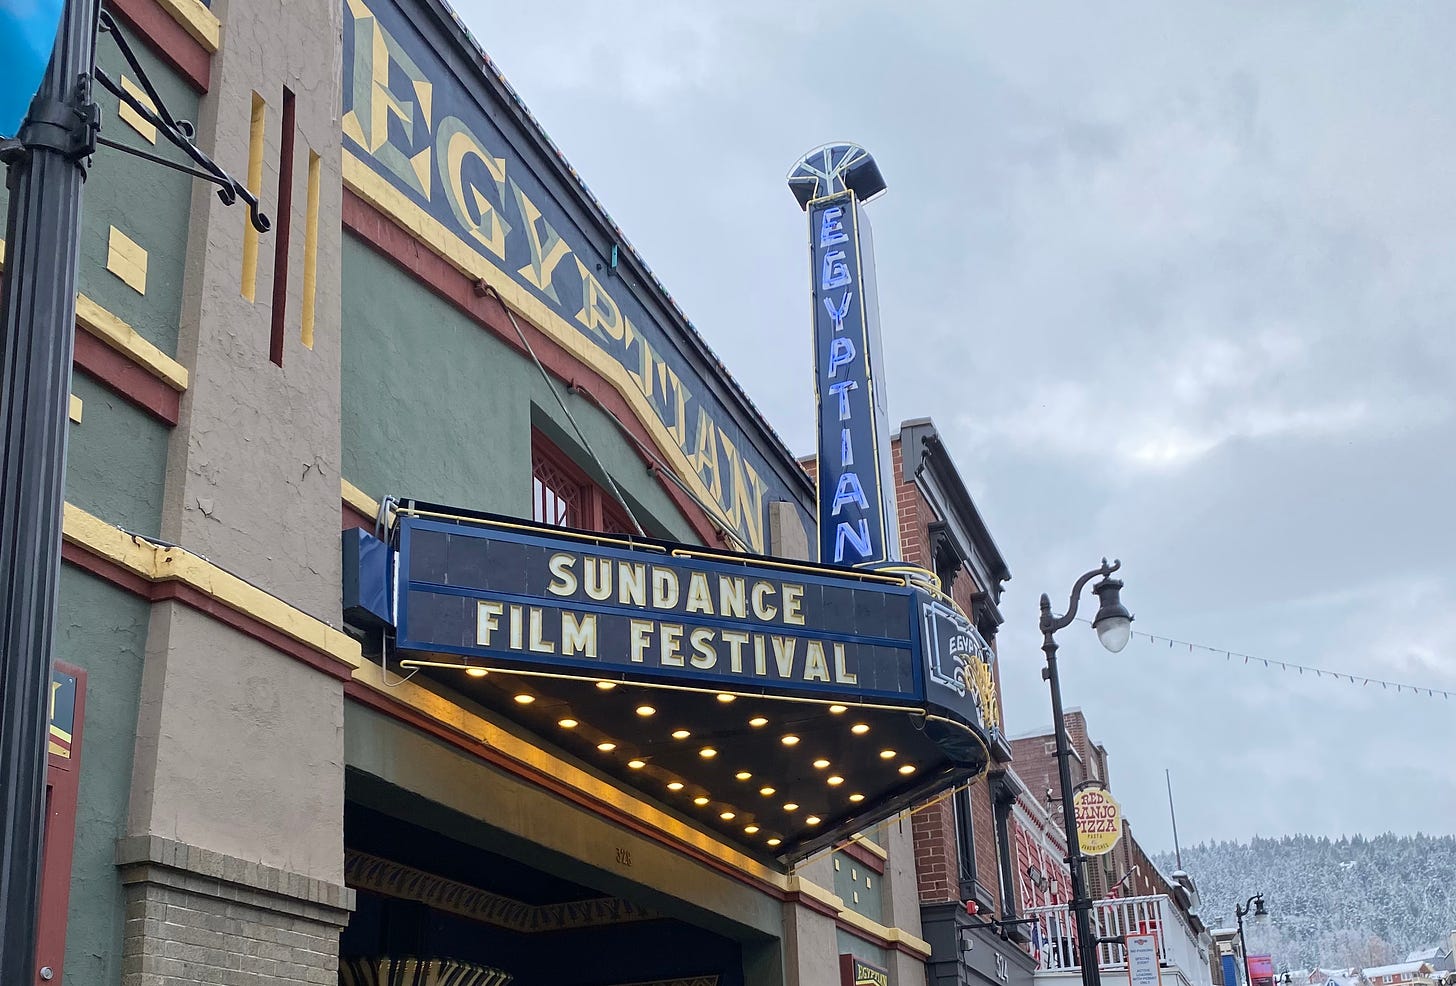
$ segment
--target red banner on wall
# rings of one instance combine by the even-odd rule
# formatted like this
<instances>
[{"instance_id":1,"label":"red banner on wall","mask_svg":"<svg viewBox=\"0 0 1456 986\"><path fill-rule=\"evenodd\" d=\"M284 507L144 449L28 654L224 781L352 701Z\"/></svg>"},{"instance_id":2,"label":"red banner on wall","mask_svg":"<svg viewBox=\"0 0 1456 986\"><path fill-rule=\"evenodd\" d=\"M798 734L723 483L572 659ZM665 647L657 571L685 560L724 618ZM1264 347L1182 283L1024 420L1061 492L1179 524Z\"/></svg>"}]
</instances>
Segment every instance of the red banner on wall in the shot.
<instances>
[{"instance_id":1,"label":"red banner on wall","mask_svg":"<svg viewBox=\"0 0 1456 986\"><path fill-rule=\"evenodd\" d=\"M1273 980L1273 968L1272 957L1268 955L1248 955L1247 960L1248 975L1251 986L1272 986Z\"/></svg>"}]
</instances>

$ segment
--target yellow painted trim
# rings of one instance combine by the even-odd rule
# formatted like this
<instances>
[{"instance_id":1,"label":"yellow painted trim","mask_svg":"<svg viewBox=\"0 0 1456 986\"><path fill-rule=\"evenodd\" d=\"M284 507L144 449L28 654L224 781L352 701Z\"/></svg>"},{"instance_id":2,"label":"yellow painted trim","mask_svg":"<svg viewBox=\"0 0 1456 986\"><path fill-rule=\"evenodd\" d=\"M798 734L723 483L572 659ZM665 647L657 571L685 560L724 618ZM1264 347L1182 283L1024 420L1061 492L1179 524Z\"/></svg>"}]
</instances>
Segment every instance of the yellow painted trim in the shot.
<instances>
[{"instance_id":1,"label":"yellow painted trim","mask_svg":"<svg viewBox=\"0 0 1456 986\"><path fill-rule=\"evenodd\" d=\"M343 154L343 174L345 186L404 227L412 236L468 276L491 285L506 305L527 319L579 361L607 379L632 408L678 476L691 487L700 503L713 506L713 521L730 531L735 539L742 537L727 514L626 369L591 343L577 327L566 321L499 267L487 260L406 196L383 179L346 149Z\"/></svg>"},{"instance_id":2,"label":"yellow painted trim","mask_svg":"<svg viewBox=\"0 0 1456 986\"><path fill-rule=\"evenodd\" d=\"M81 328L139 364L180 394L189 387L189 376L186 368L145 339L127 323L84 295L78 295L76 309L77 321Z\"/></svg>"},{"instance_id":3,"label":"yellow painted trim","mask_svg":"<svg viewBox=\"0 0 1456 986\"><path fill-rule=\"evenodd\" d=\"M72 393L69 399L68 417L70 421L78 425L82 423L83 407L83 401Z\"/></svg>"},{"instance_id":4,"label":"yellow painted trim","mask_svg":"<svg viewBox=\"0 0 1456 986\"><path fill-rule=\"evenodd\" d=\"M379 502L371 497L346 479L341 479L341 494L343 502L353 509L366 516L377 519L380 507Z\"/></svg>"},{"instance_id":5,"label":"yellow painted trim","mask_svg":"<svg viewBox=\"0 0 1456 986\"><path fill-rule=\"evenodd\" d=\"M842 898L823 887L796 874L787 875L769 867L591 773L536 746L437 693L384 670L373 662L362 662L354 672L354 681L409 707L470 740L492 748L567 785L578 792L631 815L654 828L708 854L742 874L786 893L797 893L813 899L835 911L844 924L877 938L901 943L914 952L929 957L930 944L904 929L885 926L847 908Z\"/></svg>"},{"instance_id":6,"label":"yellow painted trim","mask_svg":"<svg viewBox=\"0 0 1456 986\"><path fill-rule=\"evenodd\" d=\"M220 20L199 0L157 0L160 6L168 13L196 40L211 53L219 50L221 29Z\"/></svg>"},{"instance_id":7,"label":"yellow painted trim","mask_svg":"<svg viewBox=\"0 0 1456 986\"><path fill-rule=\"evenodd\" d=\"M157 129L127 102L119 98L118 118L125 122L149 143L156 144ZM122 89L154 112L157 108L143 89L123 74L119 80Z\"/></svg>"},{"instance_id":8,"label":"yellow painted trim","mask_svg":"<svg viewBox=\"0 0 1456 986\"><path fill-rule=\"evenodd\" d=\"M856 834L851 837L851 841L885 861L888 857L888 852L880 845L860 834Z\"/></svg>"},{"instance_id":9,"label":"yellow painted trim","mask_svg":"<svg viewBox=\"0 0 1456 986\"><path fill-rule=\"evenodd\" d=\"M180 393L188 388L189 376L185 367L159 349L139 334L127 323L83 294L77 294L76 317L80 327L135 362ZM5 242L0 238L0 270L4 270Z\"/></svg>"},{"instance_id":10,"label":"yellow painted trim","mask_svg":"<svg viewBox=\"0 0 1456 986\"><path fill-rule=\"evenodd\" d=\"M316 311L317 279L317 263L321 182L321 156L310 150L307 178L301 324L301 341L309 349L313 349Z\"/></svg>"},{"instance_id":11,"label":"yellow painted trim","mask_svg":"<svg viewBox=\"0 0 1456 986\"><path fill-rule=\"evenodd\" d=\"M254 91L251 98L248 171L246 188L256 197L261 195L266 129L266 101ZM247 211L243 209L244 235L240 281L240 293L250 303L255 301L259 245L259 232L252 223Z\"/></svg>"},{"instance_id":12,"label":"yellow painted trim","mask_svg":"<svg viewBox=\"0 0 1456 986\"><path fill-rule=\"evenodd\" d=\"M145 295L148 263L148 251L115 227L111 225L109 232L106 268L139 294Z\"/></svg>"},{"instance_id":13,"label":"yellow painted trim","mask_svg":"<svg viewBox=\"0 0 1456 986\"><path fill-rule=\"evenodd\" d=\"M235 611L262 622L324 656L355 669L362 664L360 644L351 637L182 548L164 547L119 529L67 502L63 514L63 539L150 582L173 581L183 583Z\"/></svg>"}]
</instances>

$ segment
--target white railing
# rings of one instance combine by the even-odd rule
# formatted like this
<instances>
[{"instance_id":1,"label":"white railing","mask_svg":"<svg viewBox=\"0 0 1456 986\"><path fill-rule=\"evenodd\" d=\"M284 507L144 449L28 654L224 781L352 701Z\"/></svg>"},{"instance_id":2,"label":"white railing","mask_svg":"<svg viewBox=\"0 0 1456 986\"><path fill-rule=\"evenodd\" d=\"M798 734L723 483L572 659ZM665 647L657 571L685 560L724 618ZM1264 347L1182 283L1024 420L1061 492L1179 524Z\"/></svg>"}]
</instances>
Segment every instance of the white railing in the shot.
<instances>
[{"instance_id":1,"label":"white railing","mask_svg":"<svg viewBox=\"0 0 1456 986\"><path fill-rule=\"evenodd\" d=\"M1166 895L1111 899L1096 902L1092 915L1093 933L1100 938L1118 938L1133 934L1149 934L1155 937L1161 966L1178 971L1189 986L1209 986L1211 979L1206 945L1201 944L1184 917ZM1080 966L1076 945L1075 920L1068 906L1063 904L1029 909L1026 916L1038 922L1043 945L1039 971L1056 972L1077 970ZM1097 946L1099 967L1104 970L1127 968L1123 946L1115 943L1102 943Z\"/></svg>"}]
</instances>

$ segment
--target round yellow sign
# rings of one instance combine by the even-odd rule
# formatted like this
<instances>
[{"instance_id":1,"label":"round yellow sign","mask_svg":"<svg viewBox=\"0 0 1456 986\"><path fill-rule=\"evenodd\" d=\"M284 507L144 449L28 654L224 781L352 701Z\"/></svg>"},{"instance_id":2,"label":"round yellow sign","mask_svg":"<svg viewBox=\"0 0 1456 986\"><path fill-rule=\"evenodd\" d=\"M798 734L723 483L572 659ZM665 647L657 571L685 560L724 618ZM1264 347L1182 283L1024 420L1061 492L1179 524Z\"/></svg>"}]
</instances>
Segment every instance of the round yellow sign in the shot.
<instances>
[{"instance_id":1,"label":"round yellow sign","mask_svg":"<svg viewBox=\"0 0 1456 986\"><path fill-rule=\"evenodd\" d=\"M1120 807L1107 790L1099 785L1092 785L1078 790L1073 797L1079 844L1082 854L1099 856L1110 852L1119 841L1122 829Z\"/></svg>"}]
</instances>

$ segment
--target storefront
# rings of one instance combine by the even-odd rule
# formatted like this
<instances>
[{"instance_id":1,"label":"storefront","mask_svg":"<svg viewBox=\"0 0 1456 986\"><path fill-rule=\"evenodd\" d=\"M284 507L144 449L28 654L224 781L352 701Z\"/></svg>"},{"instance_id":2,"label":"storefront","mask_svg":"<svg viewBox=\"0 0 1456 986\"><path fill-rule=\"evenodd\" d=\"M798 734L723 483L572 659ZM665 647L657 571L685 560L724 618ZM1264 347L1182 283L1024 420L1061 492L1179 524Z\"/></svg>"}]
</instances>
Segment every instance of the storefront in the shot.
<instances>
[{"instance_id":1,"label":"storefront","mask_svg":"<svg viewBox=\"0 0 1456 986\"><path fill-rule=\"evenodd\" d=\"M265 237L186 176L102 151L87 185L57 658L67 674L59 693L42 959L51 983L380 982L638 984L920 983L926 963L907 808L986 767L981 705L993 675L956 638L959 617L924 576L852 574L811 565L815 487L452 13L434 0L300 0L283 4L115 0L114 9L158 92L217 160L247 178L275 222ZM108 136L151 147L146 121L109 105ZM367 586L379 552L403 590ZM103 37L101 63L126 76Z\"/></svg>"}]
</instances>

